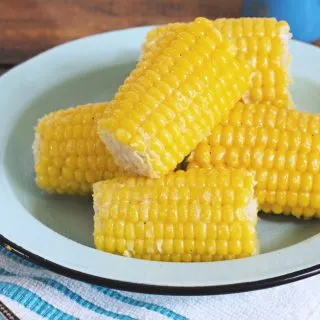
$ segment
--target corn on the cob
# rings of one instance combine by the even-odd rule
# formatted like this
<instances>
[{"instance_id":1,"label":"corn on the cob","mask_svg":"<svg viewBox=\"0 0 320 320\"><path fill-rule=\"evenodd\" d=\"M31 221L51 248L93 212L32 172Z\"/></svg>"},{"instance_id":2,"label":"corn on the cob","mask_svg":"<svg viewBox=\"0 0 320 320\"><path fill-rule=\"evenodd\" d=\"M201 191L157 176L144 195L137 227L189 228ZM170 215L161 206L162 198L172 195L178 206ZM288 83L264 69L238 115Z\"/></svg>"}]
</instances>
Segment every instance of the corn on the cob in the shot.
<instances>
[{"instance_id":1,"label":"corn on the cob","mask_svg":"<svg viewBox=\"0 0 320 320\"><path fill-rule=\"evenodd\" d=\"M243 126L254 127L262 127L279 129L284 130L297 130L303 132L308 132L312 134L320 134L320 114L312 114L305 112L298 111L293 109L281 108L273 105L261 104L250 104L246 105L242 102L238 102L234 108L229 113L221 122L221 125L226 125L228 124L237 127Z\"/></svg>"},{"instance_id":2,"label":"corn on the cob","mask_svg":"<svg viewBox=\"0 0 320 320\"><path fill-rule=\"evenodd\" d=\"M187 23L181 23L177 22L179 23L171 23L159 26L150 30L147 34L142 46L142 57L149 52L152 52L154 45L156 44L164 38L168 37L168 35L184 30L187 25Z\"/></svg>"},{"instance_id":3,"label":"corn on the cob","mask_svg":"<svg viewBox=\"0 0 320 320\"><path fill-rule=\"evenodd\" d=\"M257 204L253 197L253 176L245 170L220 170L193 169L186 171L179 171L169 174L161 179L152 179L143 177L127 178L117 178L94 184L94 240L97 248L108 252L142 259L166 261L208 261L246 257L258 253L258 247L257 236L255 228L257 220Z\"/></svg>"},{"instance_id":4,"label":"corn on the cob","mask_svg":"<svg viewBox=\"0 0 320 320\"><path fill-rule=\"evenodd\" d=\"M53 112L40 119L35 130L35 140L33 146L35 165L36 183L40 188L45 190L50 193L69 194L89 194L92 190L92 183L114 177L123 171L115 164L111 155L106 149L96 132L96 119L100 117L107 107L107 103L101 103L99 104L90 104Z\"/></svg>"},{"instance_id":5,"label":"corn on the cob","mask_svg":"<svg viewBox=\"0 0 320 320\"><path fill-rule=\"evenodd\" d=\"M254 171L257 183L255 191L260 209L267 212L291 214L295 216L308 218L315 217L320 217L320 135L302 131L284 130L275 129L267 126L263 127L235 126L225 125L216 128L206 142L200 143L190 157L188 168L218 168L222 167L235 168L243 168Z\"/></svg>"},{"instance_id":6,"label":"corn on the cob","mask_svg":"<svg viewBox=\"0 0 320 320\"><path fill-rule=\"evenodd\" d=\"M220 31L236 48L236 56L239 61L245 60L253 67L254 73L251 89L244 98L246 103L259 103L272 102L285 107L292 104L288 88L290 82L289 69L289 65L291 58L288 49L288 40L290 39L289 26L285 21L278 21L272 18L249 18L223 19L212 20L212 26ZM149 32L143 47L144 54L152 51L157 42L173 33L183 29L188 24L184 23L173 23L167 25L161 26Z\"/></svg>"},{"instance_id":7,"label":"corn on the cob","mask_svg":"<svg viewBox=\"0 0 320 320\"><path fill-rule=\"evenodd\" d=\"M212 129L221 121L221 117L231 109L248 88L251 72L249 67L236 61L228 51L219 31L216 31L206 19L198 19L194 22L186 26L183 32L177 32L163 42L157 48L157 53L142 60L121 87L112 102L112 107L106 111L103 118L98 122L98 132L119 165L132 172L151 177L159 177L174 169L179 162L196 147L197 143L209 135Z\"/></svg>"}]
</instances>

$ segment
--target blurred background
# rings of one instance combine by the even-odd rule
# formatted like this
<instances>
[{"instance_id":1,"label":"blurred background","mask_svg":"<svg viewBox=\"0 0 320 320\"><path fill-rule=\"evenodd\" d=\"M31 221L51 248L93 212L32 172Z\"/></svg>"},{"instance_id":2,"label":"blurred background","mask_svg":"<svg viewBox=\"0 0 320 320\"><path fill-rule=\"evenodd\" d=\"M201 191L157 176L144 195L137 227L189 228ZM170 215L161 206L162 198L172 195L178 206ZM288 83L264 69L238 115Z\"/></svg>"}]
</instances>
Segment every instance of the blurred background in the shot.
<instances>
[{"instance_id":1,"label":"blurred background","mask_svg":"<svg viewBox=\"0 0 320 320\"><path fill-rule=\"evenodd\" d=\"M135 26L158 24L175 21L188 21L197 16L204 16L210 18L223 17L256 16L261 15L278 16L282 19L285 18L293 24L298 38L306 41L320 44L320 23L320 0L315 0L0 0L0 74L14 65L27 59L44 50L64 42L91 34Z\"/></svg>"}]
</instances>

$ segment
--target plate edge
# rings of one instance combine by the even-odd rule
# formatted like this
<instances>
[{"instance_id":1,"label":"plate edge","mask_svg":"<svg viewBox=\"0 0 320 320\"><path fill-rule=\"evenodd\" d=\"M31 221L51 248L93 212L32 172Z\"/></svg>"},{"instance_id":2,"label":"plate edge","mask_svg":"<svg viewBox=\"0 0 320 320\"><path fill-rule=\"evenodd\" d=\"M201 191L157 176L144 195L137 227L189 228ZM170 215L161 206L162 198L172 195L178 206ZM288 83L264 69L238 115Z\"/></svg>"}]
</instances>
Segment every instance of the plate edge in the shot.
<instances>
[{"instance_id":1,"label":"plate edge","mask_svg":"<svg viewBox=\"0 0 320 320\"><path fill-rule=\"evenodd\" d=\"M320 264L276 277L250 282L213 286L188 287L172 286L164 286L144 284L109 279L96 276L85 273L57 264L54 262L43 258L33 253L14 243L0 234L0 245L7 250L16 254L19 256L58 274L72 278L79 281L125 291L141 293L167 295L184 296L225 294L238 293L265 289L297 281L320 274Z\"/></svg>"}]
</instances>

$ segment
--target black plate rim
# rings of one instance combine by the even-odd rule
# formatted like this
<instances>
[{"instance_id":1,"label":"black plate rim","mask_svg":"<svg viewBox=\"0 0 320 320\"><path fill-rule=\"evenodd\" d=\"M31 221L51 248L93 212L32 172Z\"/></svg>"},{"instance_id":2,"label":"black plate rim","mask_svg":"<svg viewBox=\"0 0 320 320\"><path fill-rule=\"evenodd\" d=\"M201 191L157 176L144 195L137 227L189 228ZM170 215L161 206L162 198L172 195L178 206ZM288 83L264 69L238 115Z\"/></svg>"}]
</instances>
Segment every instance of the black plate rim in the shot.
<instances>
[{"instance_id":1,"label":"black plate rim","mask_svg":"<svg viewBox=\"0 0 320 320\"><path fill-rule=\"evenodd\" d=\"M141 293L167 295L187 296L198 295L208 295L227 294L245 292L265 289L297 281L320 274L320 264L290 273L279 276L256 281L214 286L196 286L188 287L151 285L135 283L109 279L95 276L62 266L52 261L43 258L35 254L12 242L1 234L0 235L0 245L6 249L20 256L21 257L61 275L65 276L88 283L125 291Z\"/></svg>"}]
</instances>

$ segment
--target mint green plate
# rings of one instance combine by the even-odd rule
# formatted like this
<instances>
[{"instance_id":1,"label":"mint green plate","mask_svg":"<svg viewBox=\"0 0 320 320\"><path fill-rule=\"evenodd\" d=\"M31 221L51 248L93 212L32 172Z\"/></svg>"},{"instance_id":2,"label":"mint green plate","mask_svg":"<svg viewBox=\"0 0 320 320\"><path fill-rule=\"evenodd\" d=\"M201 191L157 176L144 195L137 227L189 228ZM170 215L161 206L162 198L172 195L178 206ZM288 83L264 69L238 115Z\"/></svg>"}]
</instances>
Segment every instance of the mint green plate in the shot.
<instances>
[{"instance_id":1,"label":"mint green plate","mask_svg":"<svg viewBox=\"0 0 320 320\"><path fill-rule=\"evenodd\" d=\"M79 104L111 99L117 88L136 63L142 41L149 28L143 27L97 35L71 42L48 51L15 68L0 78L0 240L3 245L9 244L17 253L60 273L88 281L122 289L145 292L188 294L221 293L259 289L300 279L320 272L320 223L316 221L300 221L294 218L268 215L262 215L258 226L261 245L261 254L255 257L231 261L204 263L166 263L138 260L104 253L94 249L92 239L93 225L92 220L93 212L91 198L85 198L50 196L37 189L33 181L34 177L31 147L33 139L33 128L38 118L51 111ZM299 109L314 112L320 112L320 49L292 40L290 44L293 57L292 73L294 77L293 96Z\"/></svg>"}]
</instances>

